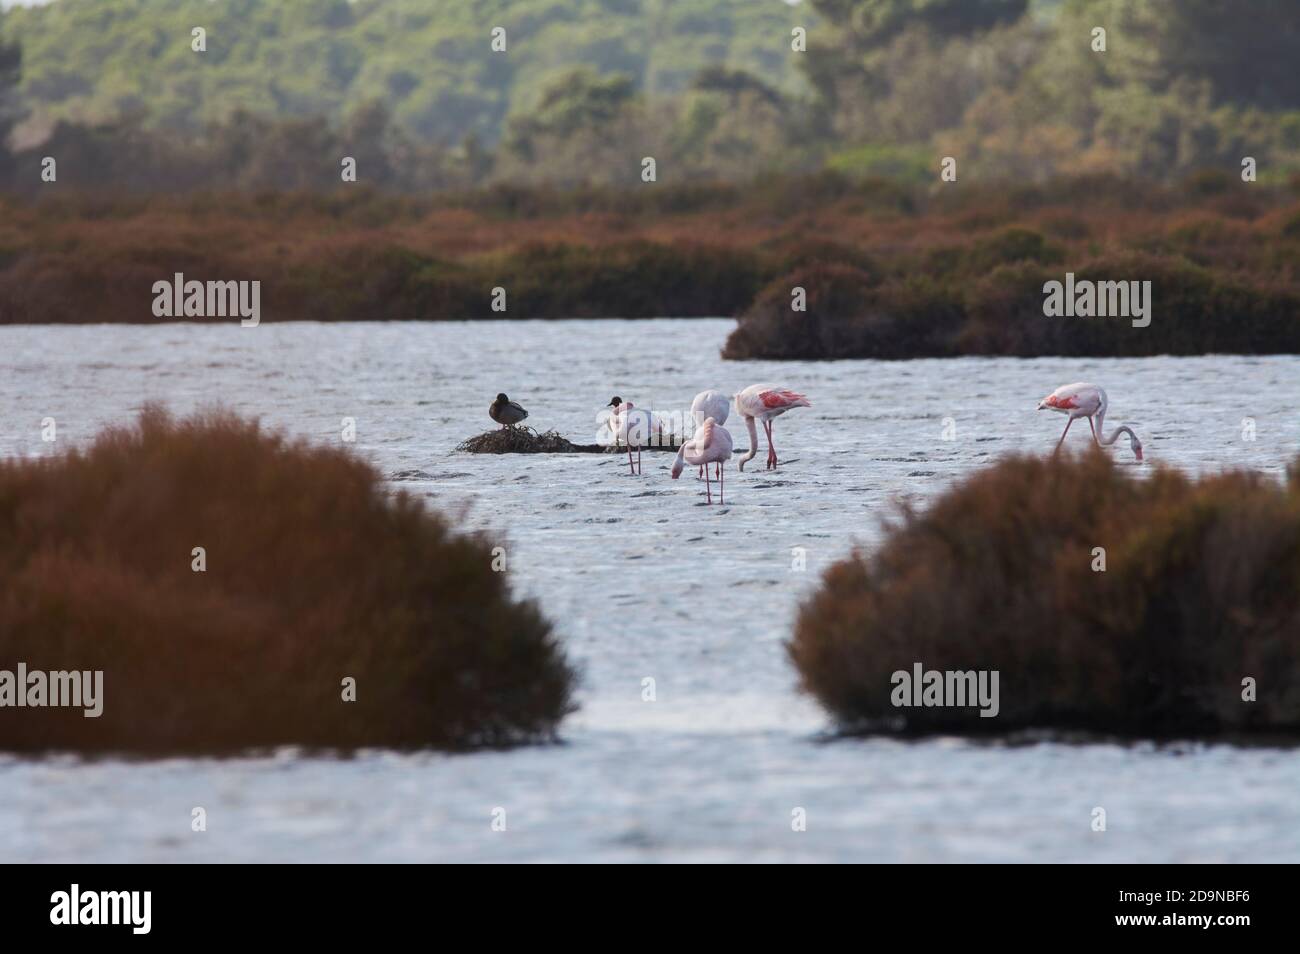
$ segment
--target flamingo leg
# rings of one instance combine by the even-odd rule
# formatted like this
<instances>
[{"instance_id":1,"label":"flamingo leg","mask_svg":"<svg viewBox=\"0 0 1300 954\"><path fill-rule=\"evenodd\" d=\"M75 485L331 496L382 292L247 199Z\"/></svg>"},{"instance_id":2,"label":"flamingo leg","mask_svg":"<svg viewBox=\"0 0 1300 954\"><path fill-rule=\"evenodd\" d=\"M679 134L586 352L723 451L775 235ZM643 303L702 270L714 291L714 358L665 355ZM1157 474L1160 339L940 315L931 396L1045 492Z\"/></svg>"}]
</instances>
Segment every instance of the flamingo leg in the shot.
<instances>
[{"instance_id":1,"label":"flamingo leg","mask_svg":"<svg viewBox=\"0 0 1300 954\"><path fill-rule=\"evenodd\" d=\"M642 452L640 447L638 445L637 454L637 474L640 475L643 473L642 468Z\"/></svg>"},{"instance_id":2,"label":"flamingo leg","mask_svg":"<svg viewBox=\"0 0 1300 954\"><path fill-rule=\"evenodd\" d=\"M767 467L769 469L775 469L777 465L777 456L774 447L772 432L773 422L767 419L764 423L769 449Z\"/></svg>"},{"instance_id":3,"label":"flamingo leg","mask_svg":"<svg viewBox=\"0 0 1300 954\"><path fill-rule=\"evenodd\" d=\"M1054 450L1054 453L1059 450L1071 425L1072 425L1074 418L1070 417L1067 422L1067 424Z\"/></svg>"},{"instance_id":4,"label":"flamingo leg","mask_svg":"<svg viewBox=\"0 0 1300 954\"><path fill-rule=\"evenodd\" d=\"M719 463L718 468L718 476L720 484L720 505L725 505L725 473Z\"/></svg>"},{"instance_id":5,"label":"flamingo leg","mask_svg":"<svg viewBox=\"0 0 1300 954\"><path fill-rule=\"evenodd\" d=\"M628 448L629 470L630 476L635 474L633 467L632 448L629 442Z\"/></svg>"},{"instance_id":6,"label":"flamingo leg","mask_svg":"<svg viewBox=\"0 0 1300 954\"><path fill-rule=\"evenodd\" d=\"M1094 423L1093 419L1090 415L1088 418L1091 432L1095 442L1100 445L1099 439Z\"/></svg>"},{"instance_id":7,"label":"flamingo leg","mask_svg":"<svg viewBox=\"0 0 1300 954\"><path fill-rule=\"evenodd\" d=\"M708 503L711 505L711 487L709 473L706 465L705 469L706 491Z\"/></svg>"}]
</instances>

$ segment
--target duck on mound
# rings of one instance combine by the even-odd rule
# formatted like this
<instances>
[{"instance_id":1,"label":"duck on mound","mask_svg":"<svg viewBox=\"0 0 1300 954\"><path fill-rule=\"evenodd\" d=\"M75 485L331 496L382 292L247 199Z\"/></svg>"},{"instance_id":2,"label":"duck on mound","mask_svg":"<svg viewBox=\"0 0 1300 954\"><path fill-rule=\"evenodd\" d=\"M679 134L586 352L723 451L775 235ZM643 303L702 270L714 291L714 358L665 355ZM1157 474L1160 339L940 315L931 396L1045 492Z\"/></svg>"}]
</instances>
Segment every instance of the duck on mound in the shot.
<instances>
[{"instance_id":1,"label":"duck on mound","mask_svg":"<svg viewBox=\"0 0 1300 954\"><path fill-rule=\"evenodd\" d=\"M504 427L512 427L520 423L528 417L528 411L516 402L510 400L505 393L499 393L494 401L489 407L489 415L491 419Z\"/></svg>"}]
</instances>

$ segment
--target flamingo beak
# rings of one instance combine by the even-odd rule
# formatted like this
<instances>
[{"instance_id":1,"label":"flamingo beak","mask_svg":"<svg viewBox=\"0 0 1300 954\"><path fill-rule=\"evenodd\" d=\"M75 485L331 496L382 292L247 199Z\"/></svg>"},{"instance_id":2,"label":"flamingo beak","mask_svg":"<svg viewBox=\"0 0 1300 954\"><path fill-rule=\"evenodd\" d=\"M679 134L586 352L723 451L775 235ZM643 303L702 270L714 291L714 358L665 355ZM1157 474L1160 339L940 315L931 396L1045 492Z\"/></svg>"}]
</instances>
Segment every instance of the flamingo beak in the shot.
<instances>
[{"instance_id":1,"label":"flamingo beak","mask_svg":"<svg viewBox=\"0 0 1300 954\"><path fill-rule=\"evenodd\" d=\"M1135 454L1137 462L1142 462L1144 458L1143 457L1143 450L1141 446L1138 446L1135 450Z\"/></svg>"}]
</instances>

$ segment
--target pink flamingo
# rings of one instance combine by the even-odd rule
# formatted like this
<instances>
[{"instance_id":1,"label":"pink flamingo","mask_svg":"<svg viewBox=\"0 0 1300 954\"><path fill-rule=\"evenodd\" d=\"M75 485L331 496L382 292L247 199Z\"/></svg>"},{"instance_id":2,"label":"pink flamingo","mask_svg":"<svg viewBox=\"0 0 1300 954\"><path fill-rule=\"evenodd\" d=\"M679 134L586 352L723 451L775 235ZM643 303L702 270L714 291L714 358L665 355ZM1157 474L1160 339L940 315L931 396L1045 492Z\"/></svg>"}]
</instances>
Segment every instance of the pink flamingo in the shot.
<instances>
[{"instance_id":1,"label":"pink flamingo","mask_svg":"<svg viewBox=\"0 0 1300 954\"><path fill-rule=\"evenodd\" d=\"M776 469L777 458L773 443L772 432L772 419L797 407L811 407L810 401L803 395L790 390L767 385L752 385L735 395L736 410L744 417L750 440L749 452L740 458L739 467L743 472L743 465L757 454L757 436L754 419L761 419L767 436L768 448L767 469Z\"/></svg>"},{"instance_id":2,"label":"pink flamingo","mask_svg":"<svg viewBox=\"0 0 1300 954\"><path fill-rule=\"evenodd\" d=\"M1073 421L1078 418L1088 418L1095 442L1100 446L1108 446L1114 443L1121 433L1127 433L1132 451L1139 462L1143 460L1142 445L1132 428L1123 424L1116 427L1108 436L1104 436L1103 425L1108 403L1106 392L1098 386L1086 383L1075 383L1058 388L1039 403L1038 410L1048 409L1068 414L1067 424L1054 450L1059 450Z\"/></svg>"},{"instance_id":3,"label":"pink flamingo","mask_svg":"<svg viewBox=\"0 0 1300 954\"><path fill-rule=\"evenodd\" d=\"M720 504L724 504L725 478L725 464L732 456L733 442L729 432L710 417L698 428L693 437L681 446L672 466L671 475L674 480L679 478L685 463L703 467L708 502L711 506L711 489L708 464L717 464L720 487Z\"/></svg>"},{"instance_id":4,"label":"pink flamingo","mask_svg":"<svg viewBox=\"0 0 1300 954\"><path fill-rule=\"evenodd\" d=\"M694 397L690 410L694 425L697 429L710 417L719 425L725 425L730 411L730 400L723 392L713 389L700 392ZM704 469L701 465L698 476L704 478ZM719 475L719 471L715 471L715 475Z\"/></svg>"}]
</instances>

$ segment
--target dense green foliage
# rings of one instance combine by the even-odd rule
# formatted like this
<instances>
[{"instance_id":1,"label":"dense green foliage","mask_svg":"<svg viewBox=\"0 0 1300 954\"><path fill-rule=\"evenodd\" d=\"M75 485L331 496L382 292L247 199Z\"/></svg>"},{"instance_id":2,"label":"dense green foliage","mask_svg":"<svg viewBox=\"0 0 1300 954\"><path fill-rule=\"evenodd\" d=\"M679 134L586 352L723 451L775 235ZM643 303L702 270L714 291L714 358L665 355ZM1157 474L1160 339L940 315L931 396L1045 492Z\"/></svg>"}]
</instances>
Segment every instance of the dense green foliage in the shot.
<instances>
[{"instance_id":1,"label":"dense green foliage","mask_svg":"<svg viewBox=\"0 0 1300 954\"><path fill-rule=\"evenodd\" d=\"M0 128L22 115L12 140L20 149L41 144L74 162L79 184L163 188L324 188L338 180L338 156L357 156L363 181L408 191L488 183L636 186L642 156L657 157L660 180L747 182L759 174L819 168L934 183L941 156L956 158L960 179L1034 181L1104 172L1170 181L1203 166L1238 171L1244 156L1256 159L1260 181L1282 181L1300 162L1300 4L1281 0L852 0L309 0L58 0L45 6L8 12L0 30L25 56L17 99L3 92L17 74L0 48ZM37 152L20 160L19 183L30 189ZM207 52L191 51L190 30L207 29ZM507 50L492 51L492 28L506 29ZM807 52L792 50L794 27L806 28ZM1106 29L1106 49L1093 48L1097 27Z\"/></svg>"},{"instance_id":2,"label":"dense green foliage","mask_svg":"<svg viewBox=\"0 0 1300 954\"><path fill-rule=\"evenodd\" d=\"M24 46L28 60L22 87L28 104L49 118L100 121L139 110L161 128L197 131L240 110L282 118L322 117L337 122L368 101L383 101L399 125L422 141L458 142L470 132L495 141L507 116L532 110L548 80L576 66L628 77L633 87L652 95L681 92L702 67L721 64L756 72L788 90L798 85L787 38L797 15L783 0L357 0L221 0L60 0L47 6L11 11L5 32ZM207 30L207 53L191 51L191 30L198 26ZM492 52L492 28L506 29L507 53Z\"/></svg>"},{"instance_id":3,"label":"dense green foliage","mask_svg":"<svg viewBox=\"0 0 1300 954\"><path fill-rule=\"evenodd\" d=\"M812 0L832 26L807 62L837 143L930 144L933 153L957 157L963 176L1041 180L1060 173L1121 172L1151 178L1175 177L1199 166L1237 167L1244 155L1256 157L1264 176L1300 166L1300 83L1293 65L1300 56L1300 6L1285 0L1250 0L1232 4L1203 0L1065 0L1061 4L1029 6L1010 0ZM1105 28L1105 51L1094 49L1093 30Z\"/></svg>"},{"instance_id":4,"label":"dense green foliage","mask_svg":"<svg viewBox=\"0 0 1300 954\"><path fill-rule=\"evenodd\" d=\"M0 184L7 180L9 173L8 164L11 160L9 151L6 147L14 123L20 118L21 112L19 101L18 87L21 74L22 49L18 45L0 42Z\"/></svg>"}]
</instances>

